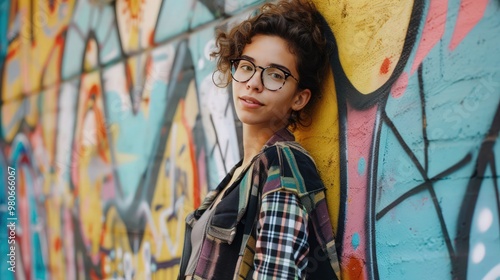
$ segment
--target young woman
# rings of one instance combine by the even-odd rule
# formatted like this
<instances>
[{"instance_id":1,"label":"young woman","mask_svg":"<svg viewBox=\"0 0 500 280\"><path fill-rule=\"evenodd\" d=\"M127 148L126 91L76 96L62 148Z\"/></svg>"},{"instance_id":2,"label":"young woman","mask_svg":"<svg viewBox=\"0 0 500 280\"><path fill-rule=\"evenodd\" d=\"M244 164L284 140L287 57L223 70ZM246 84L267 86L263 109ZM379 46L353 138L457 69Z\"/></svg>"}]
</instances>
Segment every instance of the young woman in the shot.
<instances>
[{"instance_id":1,"label":"young woman","mask_svg":"<svg viewBox=\"0 0 500 280\"><path fill-rule=\"evenodd\" d=\"M237 115L243 126L243 158L229 173L215 190L210 192L200 207L187 217L186 235L180 269L179 279L330 279L341 278L332 228L325 201L325 189L311 157L295 140L290 130L302 126L307 118L308 109L320 94L320 81L324 77L328 62L325 40L320 29L321 17L312 4L301 0L294 0L264 5L258 15L243 22L226 33L222 32L217 37L218 70L226 80L215 82L227 85L232 82L233 101Z\"/></svg>"}]
</instances>

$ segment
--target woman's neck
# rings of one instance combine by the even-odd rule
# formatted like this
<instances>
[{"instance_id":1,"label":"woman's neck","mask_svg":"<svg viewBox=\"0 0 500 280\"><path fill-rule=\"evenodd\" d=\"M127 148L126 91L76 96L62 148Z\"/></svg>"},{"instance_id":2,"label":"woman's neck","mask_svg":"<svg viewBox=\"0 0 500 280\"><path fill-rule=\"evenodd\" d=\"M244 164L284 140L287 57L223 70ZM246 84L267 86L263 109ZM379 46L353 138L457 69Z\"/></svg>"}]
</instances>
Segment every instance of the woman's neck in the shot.
<instances>
[{"instance_id":1,"label":"woman's neck","mask_svg":"<svg viewBox=\"0 0 500 280\"><path fill-rule=\"evenodd\" d=\"M243 159L242 166L244 167L249 164L252 159L260 152L264 145L272 136L277 130L273 130L268 127L262 127L250 125L243 124Z\"/></svg>"}]
</instances>

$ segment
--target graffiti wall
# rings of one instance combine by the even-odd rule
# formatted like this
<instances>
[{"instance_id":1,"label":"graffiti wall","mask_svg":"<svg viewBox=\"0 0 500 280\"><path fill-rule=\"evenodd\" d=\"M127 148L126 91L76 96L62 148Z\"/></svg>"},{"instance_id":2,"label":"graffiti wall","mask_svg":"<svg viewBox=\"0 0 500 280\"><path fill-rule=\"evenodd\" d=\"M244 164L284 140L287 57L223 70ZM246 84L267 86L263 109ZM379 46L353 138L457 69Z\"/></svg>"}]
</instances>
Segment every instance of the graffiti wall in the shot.
<instances>
[{"instance_id":1,"label":"graffiti wall","mask_svg":"<svg viewBox=\"0 0 500 280\"><path fill-rule=\"evenodd\" d=\"M215 87L211 81L215 63L210 57L216 30L247 18L264 0L14 0L0 0L0 181L0 243L2 279L175 279L184 236L184 218L239 159L241 131L227 90ZM498 0L352 1L314 0L325 20L324 32L332 48L331 71L325 79L324 93L309 130L296 132L297 139L313 154L326 184L330 214L335 223L344 279L497 279L500 275L500 192L496 154L500 152L498 137L500 124L500 5Z\"/></svg>"},{"instance_id":2,"label":"graffiti wall","mask_svg":"<svg viewBox=\"0 0 500 280\"><path fill-rule=\"evenodd\" d=\"M349 279L500 279L500 194L497 155L500 151L498 136L500 128L500 41L500 1L438 0L416 1L317 1L317 5L325 18L327 29L325 33L335 50L331 63L334 83L326 84L325 93L335 95L319 114L329 115L328 122L336 115L339 136L331 138L339 143L338 157L318 155L325 166L339 161L338 188L330 188L329 203L339 198L339 207L331 212L333 216L338 217L337 232L341 248L342 275ZM330 182L334 187L337 179L333 178ZM324 173L333 171L322 167Z\"/></svg>"},{"instance_id":3,"label":"graffiti wall","mask_svg":"<svg viewBox=\"0 0 500 280\"><path fill-rule=\"evenodd\" d=\"M1 10L1 142L2 189L1 196L3 229L12 222L15 226L15 273L8 273L11 257L3 253L10 252L9 231L3 230L1 236L2 279L101 279L105 278L148 279L153 277L175 279L184 236L184 218L239 158L238 134L229 96L226 91L212 85L211 76L215 62L208 57L214 45L215 28L253 11L260 1L127 1L96 1L88 0L22 1L2 1ZM14 196L9 194L9 177L16 180Z\"/></svg>"}]
</instances>

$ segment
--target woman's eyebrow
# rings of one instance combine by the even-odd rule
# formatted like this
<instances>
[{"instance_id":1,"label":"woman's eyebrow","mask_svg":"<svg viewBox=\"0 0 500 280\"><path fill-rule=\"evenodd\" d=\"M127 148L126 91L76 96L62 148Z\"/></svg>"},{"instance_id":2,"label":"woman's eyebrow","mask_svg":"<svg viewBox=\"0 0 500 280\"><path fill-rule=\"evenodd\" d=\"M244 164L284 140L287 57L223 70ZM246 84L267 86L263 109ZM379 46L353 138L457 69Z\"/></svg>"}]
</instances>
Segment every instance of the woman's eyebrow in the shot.
<instances>
[{"instance_id":1,"label":"woman's eyebrow","mask_svg":"<svg viewBox=\"0 0 500 280\"><path fill-rule=\"evenodd\" d=\"M246 55L242 55L241 58L248 60L255 63L255 59L251 57Z\"/></svg>"},{"instance_id":2,"label":"woman's eyebrow","mask_svg":"<svg viewBox=\"0 0 500 280\"><path fill-rule=\"evenodd\" d=\"M286 72L291 73L291 71L285 66L279 64L273 63L272 63L268 65L272 67L278 68ZM251 57L246 55L242 55L241 58L244 59L251 61L251 62L255 63L255 59Z\"/></svg>"},{"instance_id":3,"label":"woman's eyebrow","mask_svg":"<svg viewBox=\"0 0 500 280\"><path fill-rule=\"evenodd\" d=\"M271 63L270 66L273 67L278 68L286 72L291 73L291 72L288 68L284 66L279 64Z\"/></svg>"}]
</instances>

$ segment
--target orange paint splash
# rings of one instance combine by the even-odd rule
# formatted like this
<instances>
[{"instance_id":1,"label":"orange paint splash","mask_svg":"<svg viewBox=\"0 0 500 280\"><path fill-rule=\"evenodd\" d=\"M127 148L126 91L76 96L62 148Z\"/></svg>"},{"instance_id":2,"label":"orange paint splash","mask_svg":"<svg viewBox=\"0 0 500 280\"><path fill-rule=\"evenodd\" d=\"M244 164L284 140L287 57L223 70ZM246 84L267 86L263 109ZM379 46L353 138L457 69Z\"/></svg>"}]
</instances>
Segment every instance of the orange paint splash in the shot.
<instances>
[{"instance_id":1,"label":"orange paint splash","mask_svg":"<svg viewBox=\"0 0 500 280\"><path fill-rule=\"evenodd\" d=\"M363 268L364 266L362 260L354 257L349 257L347 265L343 266L342 273L344 277L347 276L347 279L352 280L362 279L366 279L366 278L363 274L364 269Z\"/></svg>"},{"instance_id":2,"label":"orange paint splash","mask_svg":"<svg viewBox=\"0 0 500 280\"><path fill-rule=\"evenodd\" d=\"M389 69L391 62L389 59L390 58L385 58L380 68L380 73L384 75L388 73L389 71Z\"/></svg>"},{"instance_id":3,"label":"orange paint splash","mask_svg":"<svg viewBox=\"0 0 500 280\"><path fill-rule=\"evenodd\" d=\"M179 102L179 106L181 109L181 120L183 124L186 128L188 135L190 158L192 164L193 172L193 205L196 209L201 204L200 189L199 174L198 167L196 164L195 150L195 146L194 137L192 133L192 129L189 124L185 116L186 107L185 100L181 99Z\"/></svg>"},{"instance_id":4,"label":"orange paint splash","mask_svg":"<svg viewBox=\"0 0 500 280\"><path fill-rule=\"evenodd\" d=\"M60 251L61 247L62 247L62 243L60 238L58 237L57 237L54 242L54 248L57 252Z\"/></svg>"},{"instance_id":5,"label":"orange paint splash","mask_svg":"<svg viewBox=\"0 0 500 280\"><path fill-rule=\"evenodd\" d=\"M155 42L154 37L155 39L155 31L153 28L150 32L148 42L149 40L149 44L150 46L154 46L156 45Z\"/></svg>"}]
</instances>

